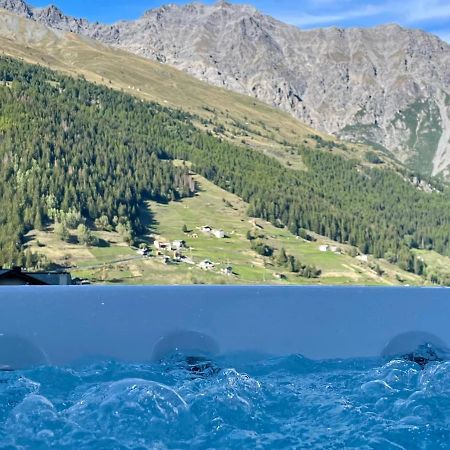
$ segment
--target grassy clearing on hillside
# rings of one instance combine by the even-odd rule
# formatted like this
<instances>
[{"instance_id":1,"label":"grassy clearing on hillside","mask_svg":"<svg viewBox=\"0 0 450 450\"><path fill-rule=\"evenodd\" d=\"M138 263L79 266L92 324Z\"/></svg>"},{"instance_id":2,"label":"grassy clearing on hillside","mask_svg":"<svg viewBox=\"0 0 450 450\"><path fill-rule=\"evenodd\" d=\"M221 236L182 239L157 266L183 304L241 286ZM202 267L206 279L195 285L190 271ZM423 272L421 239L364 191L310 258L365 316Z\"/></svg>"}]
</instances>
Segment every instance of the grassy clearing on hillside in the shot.
<instances>
[{"instance_id":1,"label":"grassy clearing on hillside","mask_svg":"<svg viewBox=\"0 0 450 450\"><path fill-rule=\"evenodd\" d=\"M250 243L246 238L247 232L253 229L252 219L246 216L247 205L237 197L219 188L201 177L195 176L201 190L198 196L168 205L149 202L155 218L154 234L164 240L186 239L190 248L186 253L197 262L207 259L219 264L218 268L231 264L236 275L230 279L224 277L226 282L253 283L278 283L273 274L282 273L288 278L282 283L305 284L366 284L379 285L400 284L395 277L396 273L410 284L420 283L420 278L403 272L383 261L376 262L386 271L386 276L380 277L365 264L352 257L328 252L320 252L319 248L321 244L333 242L320 239L313 243L298 239L286 230L277 228L266 222L256 220L257 224L262 227L259 232L265 235L267 243L277 249L285 248L288 253L298 258L302 263L319 267L323 272L321 279L304 279L290 273L283 267L278 266L269 258L264 258L256 254L251 248ZM198 229L205 224L215 228L224 230L230 238L219 239L203 233ZM182 266L177 270L192 273L192 268ZM182 232L183 224L191 231L187 236ZM195 233L198 237L190 237Z\"/></svg>"},{"instance_id":2,"label":"grassy clearing on hillside","mask_svg":"<svg viewBox=\"0 0 450 450\"><path fill-rule=\"evenodd\" d=\"M426 264L427 268L428 279L431 279L432 274L438 275L440 281L447 285L450 285L450 258L445 256L441 255L434 251L420 250L415 250L416 254L421 256Z\"/></svg>"},{"instance_id":3,"label":"grassy clearing on hillside","mask_svg":"<svg viewBox=\"0 0 450 450\"><path fill-rule=\"evenodd\" d=\"M33 232L28 235L29 245L33 250L47 255L49 259L62 266L71 266L73 276L99 283L118 284L316 284L345 285L389 285L402 284L397 280L396 275L407 285L421 284L421 279L383 261L376 261L385 273L381 278L368 265L351 256L319 251L320 245L334 243L317 236L317 242L308 242L298 239L285 229L280 229L257 219L258 232L265 235L267 243L277 249L285 248L288 254L296 256L302 263L319 267L324 272L319 279L306 279L290 273L285 267L279 267L269 258L263 258L253 251L246 237L247 231L255 229L251 218L246 215L247 204L234 195L224 191L200 176L195 177L201 191L195 197L168 204L147 202L152 211L152 221L149 233L166 241L178 239L186 240L190 248L184 253L198 263L207 258L218 265L213 272L204 271L196 266L185 264L165 264L157 257L142 258L122 241L117 233L103 232L94 233L108 246L89 248L73 243L66 243L57 239L50 227L47 231ZM202 233L198 228L204 225L224 230L229 237L221 239ZM219 272L228 265L232 265L234 274L230 277ZM285 274L286 280L275 279L274 274ZM183 225L187 226L189 233L182 232ZM339 246L345 251L350 250L345 246Z\"/></svg>"}]
</instances>

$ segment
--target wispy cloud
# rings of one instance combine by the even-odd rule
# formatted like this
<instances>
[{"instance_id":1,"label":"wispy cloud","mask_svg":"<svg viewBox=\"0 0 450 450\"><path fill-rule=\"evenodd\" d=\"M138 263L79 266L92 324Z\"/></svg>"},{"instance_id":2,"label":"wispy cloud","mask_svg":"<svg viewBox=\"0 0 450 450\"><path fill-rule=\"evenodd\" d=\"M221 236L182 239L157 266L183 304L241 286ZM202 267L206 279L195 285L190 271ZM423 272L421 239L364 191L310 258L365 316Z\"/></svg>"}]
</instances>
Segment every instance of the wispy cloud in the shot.
<instances>
[{"instance_id":1,"label":"wispy cloud","mask_svg":"<svg viewBox=\"0 0 450 450\"><path fill-rule=\"evenodd\" d=\"M259 3L268 5L268 1L271 7L268 12L276 16L281 20L303 28L311 28L323 26L371 26L386 23L398 23L405 26L419 27L435 33L448 42L450 42L450 0L383 0L377 1L373 0L369 3L362 0L305 0L301 1L289 0L279 1L263 0L254 0L253 2L257 7Z\"/></svg>"},{"instance_id":2,"label":"wispy cloud","mask_svg":"<svg viewBox=\"0 0 450 450\"><path fill-rule=\"evenodd\" d=\"M410 23L423 23L423 22L439 20L439 21L444 20L450 18L450 3L447 1L416 1L408 8L408 12L406 16L406 21Z\"/></svg>"},{"instance_id":3,"label":"wispy cloud","mask_svg":"<svg viewBox=\"0 0 450 450\"><path fill-rule=\"evenodd\" d=\"M336 24L353 20L358 19L379 16L386 12L383 6L368 5L358 9L352 9L331 14L313 14L305 13L295 16L291 16L281 17L281 19L289 23L302 27L307 27L331 24ZM324 2L328 0L320 0Z\"/></svg>"}]
</instances>

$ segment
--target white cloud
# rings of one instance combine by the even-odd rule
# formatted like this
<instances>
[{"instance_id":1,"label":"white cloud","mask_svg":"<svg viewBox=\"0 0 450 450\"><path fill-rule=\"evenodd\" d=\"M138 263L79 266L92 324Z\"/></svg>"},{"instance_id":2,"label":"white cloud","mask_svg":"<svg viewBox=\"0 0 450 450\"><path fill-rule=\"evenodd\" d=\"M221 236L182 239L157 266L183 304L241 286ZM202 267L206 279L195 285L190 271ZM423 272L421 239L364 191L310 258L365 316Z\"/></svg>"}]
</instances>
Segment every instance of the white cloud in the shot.
<instances>
[{"instance_id":1,"label":"white cloud","mask_svg":"<svg viewBox=\"0 0 450 450\"><path fill-rule=\"evenodd\" d=\"M406 21L409 23L418 23L437 20L443 20L450 17L450 4L448 1L436 0L432 1L416 0L411 5L408 9L408 13L406 16Z\"/></svg>"},{"instance_id":2,"label":"white cloud","mask_svg":"<svg viewBox=\"0 0 450 450\"><path fill-rule=\"evenodd\" d=\"M310 14L306 13L295 16L281 17L281 19L289 23L302 27L309 27L321 25L334 24L360 18L374 17L382 14L386 12L384 5L376 6L372 5L368 5L358 9L352 9L332 14Z\"/></svg>"},{"instance_id":3,"label":"white cloud","mask_svg":"<svg viewBox=\"0 0 450 450\"><path fill-rule=\"evenodd\" d=\"M450 0L410 0L405 2L404 0L386 0L375 3L362 6L359 0L343 0L339 1L333 0L307 0L301 4L301 9L307 11L297 15L294 10L291 15L284 15L278 18L284 21L302 27L312 27L326 25L343 25L347 22L361 19L380 18L382 22L396 22L406 25L414 25L445 21L446 19L450 19Z\"/></svg>"},{"instance_id":4,"label":"white cloud","mask_svg":"<svg viewBox=\"0 0 450 450\"><path fill-rule=\"evenodd\" d=\"M308 3L313 6L333 5L336 5L336 0L309 0L309 2ZM340 5L347 3L352 3L355 1L353 0L340 0L339 2L339 6Z\"/></svg>"}]
</instances>

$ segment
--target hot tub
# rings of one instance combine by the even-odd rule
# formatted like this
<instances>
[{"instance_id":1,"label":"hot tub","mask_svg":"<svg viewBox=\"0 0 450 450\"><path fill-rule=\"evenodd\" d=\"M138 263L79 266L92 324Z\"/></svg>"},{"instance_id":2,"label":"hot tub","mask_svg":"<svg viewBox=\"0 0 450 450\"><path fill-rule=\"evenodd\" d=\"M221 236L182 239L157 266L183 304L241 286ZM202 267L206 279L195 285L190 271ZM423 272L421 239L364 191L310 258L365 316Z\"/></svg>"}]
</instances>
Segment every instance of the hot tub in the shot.
<instances>
[{"instance_id":1,"label":"hot tub","mask_svg":"<svg viewBox=\"0 0 450 450\"><path fill-rule=\"evenodd\" d=\"M277 356L300 354L309 359L320 360L401 356L423 353L418 357L445 358L450 340L450 290L429 288L241 287L191 286L187 287L107 287L85 286L61 287L24 287L0 288L0 367L9 370L26 368L41 365L70 365L80 361L97 359L136 362L158 361L175 351L190 356L215 356L246 353Z\"/></svg>"}]
</instances>

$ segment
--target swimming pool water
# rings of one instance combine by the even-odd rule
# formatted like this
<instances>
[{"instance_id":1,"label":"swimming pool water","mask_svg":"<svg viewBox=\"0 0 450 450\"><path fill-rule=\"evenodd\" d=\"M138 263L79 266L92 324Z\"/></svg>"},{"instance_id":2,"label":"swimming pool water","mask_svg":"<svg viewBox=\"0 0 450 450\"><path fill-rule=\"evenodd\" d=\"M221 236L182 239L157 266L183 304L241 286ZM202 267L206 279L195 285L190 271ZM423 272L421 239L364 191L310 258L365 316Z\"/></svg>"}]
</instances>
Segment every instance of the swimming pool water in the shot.
<instances>
[{"instance_id":1,"label":"swimming pool water","mask_svg":"<svg viewBox=\"0 0 450 450\"><path fill-rule=\"evenodd\" d=\"M379 360L314 362L298 356L260 361L241 358L225 358L212 363L174 359L162 364L132 365L113 362L86 365L75 368L44 367L28 371L0 373L0 449L155 449L178 448L275 449L279 448L362 449L427 449L450 448L450 362L432 362L422 370L419 365L401 360L388 362Z\"/></svg>"}]
</instances>

